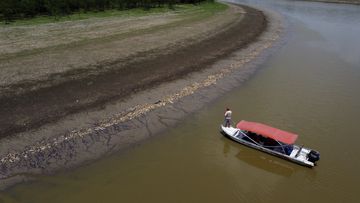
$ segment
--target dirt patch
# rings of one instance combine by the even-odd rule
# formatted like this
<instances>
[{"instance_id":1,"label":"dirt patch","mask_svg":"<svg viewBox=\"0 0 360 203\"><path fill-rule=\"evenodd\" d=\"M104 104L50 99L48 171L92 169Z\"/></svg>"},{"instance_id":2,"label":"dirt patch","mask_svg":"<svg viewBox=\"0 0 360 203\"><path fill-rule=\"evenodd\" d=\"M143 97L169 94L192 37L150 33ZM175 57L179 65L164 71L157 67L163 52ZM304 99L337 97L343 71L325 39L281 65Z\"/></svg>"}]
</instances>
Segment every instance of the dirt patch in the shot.
<instances>
[{"instance_id":1,"label":"dirt patch","mask_svg":"<svg viewBox=\"0 0 360 203\"><path fill-rule=\"evenodd\" d=\"M98 108L112 101L122 99L141 90L152 87L165 81L169 81L184 76L188 73L206 68L210 64L253 41L265 28L266 20L261 12L246 8L249 14L242 17L243 10L238 7L232 6L229 15L233 17L230 24L222 27L223 31L214 30L208 37L199 42L192 41L182 46L175 47L168 43L164 44L166 51L161 48L153 49L135 54L132 59L125 60L123 56L110 61L99 63L93 70L73 68L60 74L47 74L47 80L38 80L6 86L0 101L1 108L0 113L0 133L2 137L8 136L17 133L30 130L55 121L67 115L91 108ZM168 38L167 43L172 38L176 38L184 32L165 35L162 30L155 34L142 36L141 37L154 43L160 38ZM131 43L123 48L134 46L141 38L137 35L135 39L128 39L123 43ZM116 39L115 42L107 42L115 46L109 45L112 52L116 48ZM200 22L190 24L194 26L206 27ZM107 55L106 53L99 53L101 49L92 54ZM49 70L46 64L42 66L43 70ZM65 60L61 56L64 65L70 60ZM39 68L35 63L29 63L34 67ZM50 59L52 65L58 64ZM200 29L203 34L208 32ZM75 57L77 53L71 52ZM92 58L97 58L89 53ZM90 48L95 45L89 44ZM206 23L213 23L213 19L211 21ZM66 49L65 54L70 50ZM106 46L102 44L96 46ZM29 74L34 78L34 74Z\"/></svg>"},{"instance_id":2,"label":"dirt patch","mask_svg":"<svg viewBox=\"0 0 360 203\"><path fill-rule=\"evenodd\" d=\"M2 50L5 54L0 54L0 95L17 94L63 82L70 79L78 78L82 75L94 74L107 70L110 65L117 64L119 68L127 63L153 57L159 53L166 54L177 49L207 38L226 29L234 23L241 20L242 8L231 7L225 11L212 14L208 12L188 12L184 14L164 14L155 16L125 19L119 18L107 20L94 20L45 25L23 28L27 31L17 37L0 39L3 45ZM19 27L13 28L2 28L12 36L18 32Z\"/></svg>"}]
</instances>

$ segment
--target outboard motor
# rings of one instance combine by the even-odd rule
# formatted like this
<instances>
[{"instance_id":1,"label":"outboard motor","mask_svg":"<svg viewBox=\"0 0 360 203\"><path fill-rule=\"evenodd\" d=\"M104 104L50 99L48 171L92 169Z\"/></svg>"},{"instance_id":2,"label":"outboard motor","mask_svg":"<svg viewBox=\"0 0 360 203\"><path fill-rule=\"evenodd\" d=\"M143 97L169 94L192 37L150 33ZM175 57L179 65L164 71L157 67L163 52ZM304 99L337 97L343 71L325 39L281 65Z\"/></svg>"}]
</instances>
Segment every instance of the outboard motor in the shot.
<instances>
[{"instance_id":1,"label":"outboard motor","mask_svg":"<svg viewBox=\"0 0 360 203\"><path fill-rule=\"evenodd\" d=\"M320 153L314 150L311 150L309 154L308 155L308 161L312 162L314 163L320 159Z\"/></svg>"}]
</instances>

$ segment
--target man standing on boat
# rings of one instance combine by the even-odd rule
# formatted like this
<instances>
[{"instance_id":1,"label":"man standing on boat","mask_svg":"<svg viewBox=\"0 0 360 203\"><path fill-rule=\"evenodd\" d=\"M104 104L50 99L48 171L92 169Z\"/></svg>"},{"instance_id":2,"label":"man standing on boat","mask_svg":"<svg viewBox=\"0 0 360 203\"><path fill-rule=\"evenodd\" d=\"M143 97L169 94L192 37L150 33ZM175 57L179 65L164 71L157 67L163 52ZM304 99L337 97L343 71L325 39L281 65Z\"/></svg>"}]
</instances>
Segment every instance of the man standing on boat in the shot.
<instances>
[{"instance_id":1,"label":"man standing on boat","mask_svg":"<svg viewBox=\"0 0 360 203\"><path fill-rule=\"evenodd\" d=\"M228 108L226 108L225 117L225 125L223 126L228 127L232 126L231 125L231 119L232 111Z\"/></svg>"}]
</instances>

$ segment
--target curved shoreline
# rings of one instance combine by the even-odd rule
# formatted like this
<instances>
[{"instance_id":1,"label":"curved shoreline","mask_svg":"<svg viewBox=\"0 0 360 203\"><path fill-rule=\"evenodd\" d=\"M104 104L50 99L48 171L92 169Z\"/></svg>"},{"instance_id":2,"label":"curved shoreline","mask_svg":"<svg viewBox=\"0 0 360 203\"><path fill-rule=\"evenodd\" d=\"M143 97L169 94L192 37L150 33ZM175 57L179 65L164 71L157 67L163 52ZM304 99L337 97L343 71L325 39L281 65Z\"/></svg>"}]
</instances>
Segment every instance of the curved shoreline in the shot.
<instances>
[{"instance_id":1,"label":"curved shoreline","mask_svg":"<svg viewBox=\"0 0 360 203\"><path fill-rule=\"evenodd\" d=\"M278 40L282 32L282 23L278 16L267 13L268 23L267 30L253 42L240 50L233 51L220 60L214 61L206 68L174 81L160 83L149 90L139 92L134 96L124 101L109 105L104 109L105 113L113 111L120 112L95 124L88 128L74 130L65 134L58 134L46 139L41 140L19 152L14 152L2 155L0 159L1 165L0 170L1 186L26 179L31 179L31 175L18 175L25 173L39 174L52 172L64 168L74 167L89 161L99 158L105 154L126 149L156 134L177 123L188 114L195 111L218 97L223 93L239 85L255 72L259 57L264 58L266 54L266 50L272 46L274 42ZM56 131L59 127L52 126L33 132L33 136L40 133L50 133ZM96 116L98 112L84 112L82 116ZM62 123L72 122L78 119L77 115ZM127 109L124 111L115 111L120 109ZM9 138L8 142L15 142ZM11 178L4 181L7 176Z\"/></svg>"}]
</instances>

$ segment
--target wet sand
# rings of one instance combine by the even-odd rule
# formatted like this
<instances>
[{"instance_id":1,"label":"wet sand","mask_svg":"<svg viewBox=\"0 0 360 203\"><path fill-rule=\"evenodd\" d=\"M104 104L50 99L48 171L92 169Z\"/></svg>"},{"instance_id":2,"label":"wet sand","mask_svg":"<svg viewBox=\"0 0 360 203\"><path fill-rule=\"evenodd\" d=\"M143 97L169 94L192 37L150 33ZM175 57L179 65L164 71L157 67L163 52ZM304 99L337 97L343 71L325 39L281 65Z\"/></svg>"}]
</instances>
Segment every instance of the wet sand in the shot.
<instances>
[{"instance_id":1,"label":"wet sand","mask_svg":"<svg viewBox=\"0 0 360 203\"><path fill-rule=\"evenodd\" d=\"M3 185L25 179L30 179L34 174L45 173L51 173L58 169L70 168L92 161L112 152L128 149L168 128L177 124L187 115L195 111L244 81L256 70L256 59L264 57L265 51L278 39L282 29L280 19L272 14L265 15L260 11L247 7L243 7L245 13L241 20L237 22L224 31L197 43L178 49L174 52L127 64L124 68L118 69L114 68L104 72L79 79L70 80L60 84L10 97L1 98L2 105L7 107L2 110L8 118L2 121L8 121L8 128L3 128L1 143L1 156L0 177ZM25 126L15 125L18 118L29 117L31 122ZM16 114L8 110L15 107L22 110Z\"/></svg>"}]
</instances>

